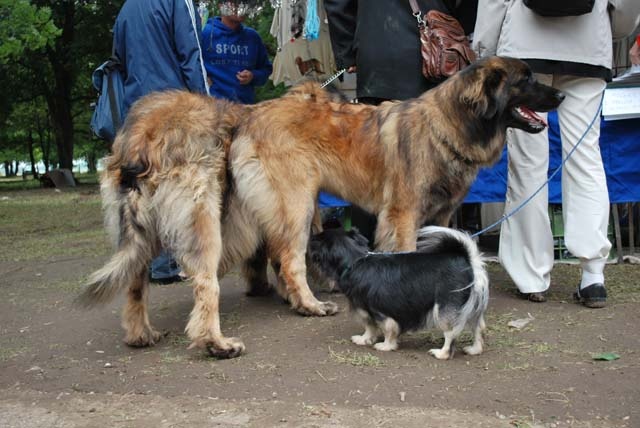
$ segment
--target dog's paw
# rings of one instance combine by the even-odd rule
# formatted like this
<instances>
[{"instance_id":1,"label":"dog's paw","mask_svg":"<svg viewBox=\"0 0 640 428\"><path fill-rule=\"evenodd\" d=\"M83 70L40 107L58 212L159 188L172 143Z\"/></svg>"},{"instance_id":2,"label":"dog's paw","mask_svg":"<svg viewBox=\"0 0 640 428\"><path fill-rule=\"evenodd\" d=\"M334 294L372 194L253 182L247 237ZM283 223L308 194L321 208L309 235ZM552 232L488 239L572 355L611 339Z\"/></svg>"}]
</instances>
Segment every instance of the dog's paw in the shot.
<instances>
[{"instance_id":1,"label":"dog's paw","mask_svg":"<svg viewBox=\"0 0 640 428\"><path fill-rule=\"evenodd\" d=\"M442 360L446 360L451 358L453 354L445 350L437 348L433 348L435 349L430 349L428 352L436 358Z\"/></svg>"},{"instance_id":2,"label":"dog's paw","mask_svg":"<svg viewBox=\"0 0 640 428\"><path fill-rule=\"evenodd\" d=\"M463 349L464 353L468 355L479 355L483 352L483 348L482 345L477 345L473 344L475 345L464 347Z\"/></svg>"},{"instance_id":3,"label":"dog's paw","mask_svg":"<svg viewBox=\"0 0 640 428\"><path fill-rule=\"evenodd\" d=\"M239 338L231 337L229 338L225 338L217 343L212 342L208 342L205 346L209 354L213 357L221 359L228 359L237 357L245 351L245 345Z\"/></svg>"},{"instance_id":4,"label":"dog's paw","mask_svg":"<svg viewBox=\"0 0 640 428\"><path fill-rule=\"evenodd\" d=\"M142 333L136 336L133 336L129 334L124 338L124 342L129 346L134 347L145 347L152 346L159 342L163 334L150 327L144 329Z\"/></svg>"},{"instance_id":5,"label":"dog's paw","mask_svg":"<svg viewBox=\"0 0 640 428\"><path fill-rule=\"evenodd\" d=\"M311 304L301 304L296 308L297 312L303 315L310 316L324 316L333 315L338 312L338 306L333 302L328 301L324 302L317 301Z\"/></svg>"},{"instance_id":6,"label":"dog's paw","mask_svg":"<svg viewBox=\"0 0 640 428\"><path fill-rule=\"evenodd\" d=\"M336 303L329 301L325 301L327 302L320 302L326 315L335 315L339 310L338 306Z\"/></svg>"},{"instance_id":7,"label":"dog's paw","mask_svg":"<svg viewBox=\"0 0 640 428\"><path fill-rule=\"evenodd\" d=\"M355 335L351 337L351 341L355 344L360 346L371 345L374 343L376 338L374 337L363 335Z\"/></svg>"},{"instance_id":8,"label":"dog's paw","mask_svg":"<svg viewBox=\"0 0 640 428\"><path fill-rule=\"evenodd\" d=\"M386 342L381 342L374 344L374 348L379 351L385 351L383 352L390 351L394 351L398 349L398 347L397 343L389 343L385 341Z\"/></svg>"}]
</instances>

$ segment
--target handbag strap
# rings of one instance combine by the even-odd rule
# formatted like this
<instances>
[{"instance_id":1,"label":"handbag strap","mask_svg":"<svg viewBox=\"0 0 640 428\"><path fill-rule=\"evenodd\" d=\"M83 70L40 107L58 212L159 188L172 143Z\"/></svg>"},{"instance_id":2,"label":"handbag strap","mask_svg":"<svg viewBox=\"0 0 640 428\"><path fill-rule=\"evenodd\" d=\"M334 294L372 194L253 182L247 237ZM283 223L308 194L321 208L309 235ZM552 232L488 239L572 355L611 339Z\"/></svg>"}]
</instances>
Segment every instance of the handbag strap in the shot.
<instances>
[{"instance_id":1,"label":"handbag strap","mask_svg":"<svg viewBox=\"0 0 640 428\"><path fill-rule=\"evenodd\" d=\"M425 21L423 20L422 13L417 2L417 0L409 0L410 5L413 12L412 15L416 18L418 25L419 28L423 28L425 25Z\"/></svg>"},{"instance_id":2,"label":"handbag strap","mask_svg":"<svg viewBox=\"0 0 640 428\"><path fill-rule=\"evenodd\" d=\"M114 87L113 78L107 75L107 90L111 114L114 127L114 130L117 131L122 124L120 113ZM120 73L122 66L118 57L116 54L115 40L112 44L112 51L111 60L114 64L113 68L109 73Z\"/></svg>"}]
</instances>

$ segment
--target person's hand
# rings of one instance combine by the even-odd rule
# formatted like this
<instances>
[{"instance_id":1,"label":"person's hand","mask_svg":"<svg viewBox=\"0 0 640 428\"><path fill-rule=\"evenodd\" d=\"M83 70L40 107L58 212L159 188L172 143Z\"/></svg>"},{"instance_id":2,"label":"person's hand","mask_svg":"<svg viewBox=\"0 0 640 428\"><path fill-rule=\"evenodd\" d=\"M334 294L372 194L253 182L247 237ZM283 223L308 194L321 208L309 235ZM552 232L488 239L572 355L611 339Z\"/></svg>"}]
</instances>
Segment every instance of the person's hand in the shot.
<instances>
[{"instance_id":1,"label":"person's hand","mask_svg":"<svg viewBox=\"0 0 640 428\"><path fill-rule=\"evenodd\" d=\"M238 80L241 85L246 85L250 83L253 79L253 77L254 77L252 72L248 70L242 70L236 74L236 76Z\"/></svg>"},{"instance_id":2,"label":"person's hand","mask_svg":"<svg viewBox=\"0 0 640 428\"><path fill-rule=\"evenodd\" d=\"M356 72L356 68L357 69L355 65L353 65L347 68L347 73L352 73Z\"/></svg>"},{"instance_id":3,"label":"person's hand","mask_svg":"<svg viewBox=\"0 0 640 428\"><path fill-rule=\"evenodd\" d=\"M629 52L629 56L632 64L635 65L640 65L640 36L638 36L635 41Z\"/></svg>"}]
</instances>

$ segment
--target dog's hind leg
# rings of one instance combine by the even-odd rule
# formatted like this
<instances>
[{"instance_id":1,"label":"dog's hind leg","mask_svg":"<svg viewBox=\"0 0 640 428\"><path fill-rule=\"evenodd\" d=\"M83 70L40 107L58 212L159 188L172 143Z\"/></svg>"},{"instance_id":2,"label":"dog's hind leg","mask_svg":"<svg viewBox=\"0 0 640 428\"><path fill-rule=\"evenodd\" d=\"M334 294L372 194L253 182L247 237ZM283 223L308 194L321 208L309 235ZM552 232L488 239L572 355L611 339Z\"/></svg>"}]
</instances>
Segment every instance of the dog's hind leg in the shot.
<instances>
[{"instance_id":1,"label":"dog's hind leg","mask_svg":"<svg viewBox=\"0 0 640 428\"><path fill-rule=\"evenodd\" d=\"M145 267L138 275L130 286L128 292L128 298L122 314L122 327L126 330L126 335L124 341L128 346L137 347L152 346L160 340L161 334L152 328L149 320L147 307L149 289L147 271Z\"/></svg>"},{"instance_id":2,"label":"dog's hind leg","mask_svg":"<svg viewBox=\"0 0 640 428\"><path fill-rule=\"evenodd\" d=\"M437 348L431 349L428 352L436 358L442 360L451 359L454 354L454 349L455 339L460 333L453 330L445 330L444 333L444 338L445 340L442 348L438 349Z\"/></svg>"},{"instance_id":3,"label":"dog's hind leg","mask_svg":"<svg viewBox=\"0 0 640 428\"><path fill-rule=\"evenodd\" d=\"M245 348L243 342L236 338L226 338L221 332L219 312L220 289L217 275L222 251L220 212L220 189L218 183L210 178L216 176L200 167L190 171L186 169L181 172L182 176L173 183L166 183L159 200L161 204L157 210L162 213L161 235L167 239L169 244L181 266L192 279L194 290L194 306L185 330L192 343L190 347L206 348L212 356L222 358L232 358L241 354Z\"/></svg>"},{"instance_id":4,"label":"dog's hind leg","mask_svg":"<svg viewBox=\"0 0 640 428\"><path fill-rule=\"evenodd\" d=\"M185 330L192 343L191 347L197 347L206 348L211 355L220 358L232 358L238 356L244 351L245 347L240 339L224 337L221 331L219 312L220 289L217 274L217 270L222 246L218 221L203 205L194 210L193 233L190 244L183 253L179 255L182 266L193 279L194 293L194 306Z\"/></svg>"},{"instance_id":5,"label":"dog's hind leg","mask_svg":"<svg viewBox=\"0 0 640 428\"><path fill-rule=\"evenodd\" d=\"M398 349L398 345L397 340L400 333L400 326L394 319L390 318L385 318L382 322L378 322L378 326L384 335L384 342L375 343L374 347L376 350L383 351L393 351Z\"/></svg>"},{"instance_id":6,"label":"dog's hind leg","mask_svg":"<svg viewBox=\"0 0 640 428\"><path fill-rule=\"evenodd\" d=\"M478 355L482 353L484 344L483 340L482 333L486 326L482 314L478 319L474 328L474 341L472 345L463 348L464 352L469 355Z\"/></svg>"}]
</instances>

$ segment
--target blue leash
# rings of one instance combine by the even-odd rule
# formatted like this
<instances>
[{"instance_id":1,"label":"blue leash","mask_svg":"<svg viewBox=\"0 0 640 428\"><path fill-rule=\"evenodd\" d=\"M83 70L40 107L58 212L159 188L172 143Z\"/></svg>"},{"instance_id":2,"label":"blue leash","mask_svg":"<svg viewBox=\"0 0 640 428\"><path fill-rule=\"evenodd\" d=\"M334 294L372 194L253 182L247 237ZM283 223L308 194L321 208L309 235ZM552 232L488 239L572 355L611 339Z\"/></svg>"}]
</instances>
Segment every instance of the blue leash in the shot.
<instances>
[{"instance_id":1,"label":"blue leash","mask_svg":"<svg viewBox=\"0 0 640 428\"><path fill-rule=\"evenodd\" d=\"M476 237L492 229L514 215L519 211L537 195L553 178L561 169L581 143L585 137L587 133L592 127L601 112L604 95L604 91L603 93L596 114L587 128L584 132L579 140L573 147L567 155L549 177L546 182L541 185L534 193L522 202L522 203L509 213L504 215L497 221L485 228L471 235L471 237Z\"/></svg>"}]
</instances>

